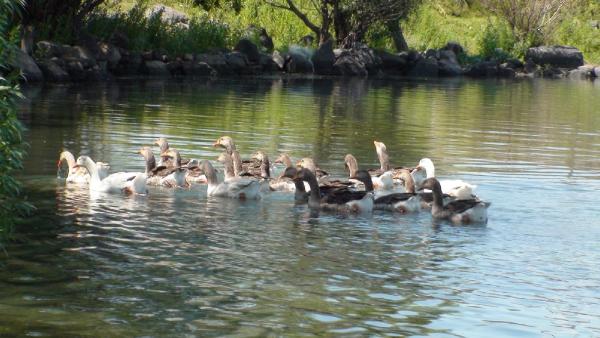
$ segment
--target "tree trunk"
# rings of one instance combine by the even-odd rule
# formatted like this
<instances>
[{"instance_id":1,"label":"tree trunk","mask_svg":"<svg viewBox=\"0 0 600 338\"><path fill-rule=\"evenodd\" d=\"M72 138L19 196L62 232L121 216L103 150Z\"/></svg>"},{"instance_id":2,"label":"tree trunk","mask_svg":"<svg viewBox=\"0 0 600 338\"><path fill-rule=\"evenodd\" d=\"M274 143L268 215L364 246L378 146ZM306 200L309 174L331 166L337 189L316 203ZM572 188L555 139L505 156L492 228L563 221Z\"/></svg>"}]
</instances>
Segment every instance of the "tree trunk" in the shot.
<instances>
[{"instance_id":1,"label":"tree trunk","mask_svg":"<svg viewBox=\"0 0 600 338\"><path fill-rule=\"evenodd\" d=\"M34 37L34 26L32 25L22 25L20 30L21 40L21 50L29 55L31 55L33 51Z\"/></svg>"},{"instance_id":2,"label":"tree trunk","mask_svg":"<svg viewBox=\"0 0 600 338\"><path fill-rule=\"evenodd\" d=\"M394 20L386 22L386 28L390 33L394 42L395 47L397 52L406 51L408 50L408 46L403 34L400 24L399 20Z\"/></svg>"}]
</instances>

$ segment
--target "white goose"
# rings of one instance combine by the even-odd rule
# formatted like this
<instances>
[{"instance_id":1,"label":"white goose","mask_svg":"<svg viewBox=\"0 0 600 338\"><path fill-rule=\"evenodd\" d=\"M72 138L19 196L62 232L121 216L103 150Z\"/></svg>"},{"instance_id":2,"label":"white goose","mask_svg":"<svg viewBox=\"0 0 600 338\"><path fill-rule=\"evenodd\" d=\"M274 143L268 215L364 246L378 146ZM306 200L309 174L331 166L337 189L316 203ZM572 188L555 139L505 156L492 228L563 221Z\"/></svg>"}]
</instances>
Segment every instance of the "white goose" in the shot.
<instances>
[{"instance_id":1,"label":"white goose","mask_svg":"<svg viewBox=\"0 0 600 338\"><path fill-rule=\"evenodd\" d=\"M201 168L206 176L208 185L207 192L207 196L218 197L224 197L240 199L261 199L260 190L260 182L256 180L239 177L231 177L223 182L219 182L216 172L209 160L203 160L200 165Z\"/></svg>"},{"instance_id":2,"label":"white goose","mask_svg":"<svg viewBox=\"0 0 600 338\"><path fill-rule=\"evenodd\" d=\"M64 150L60 155L57 165L57 167L59 170L64 160L66 161L68 168L68 174L66 180L67 183L72 183L85 184L89 183L90 179L90 174L85 168L76 166L76 162L74 157L72 153L66 150Z\"/></svg>"},{"instance_id":3,"label":"white goose","mask_svg":"<svg viewBox=\"0 0 600 338\"><path fill-rule=\"evenodd\" d=\"M87 156L81 156L77 159L75 167L85 167L90 174L90 182L89 186L90 190L101 192L115 193L140 194L147 194L146 179L146 174L142 173L130 173L120 172L112 174L102 178L102 176L107 174L109 166L103 163L95 163L92 159Z\"/></svg>"},{"instance_id":4,"label":"white goose","mask_svg":"<svg viewBox=\"0 0 600 338\"><path fill-rule=\"evenodd\" d=\"M477 186L461 180L456 180L440 180L439 183L440 184L442 193L453 197L458 200L474 199L474 195L473 191ZM431 159L427 158L423 158L419 162L418 166L411 172L416 186L420 187L426 179L435 177L435 168Z\"/></svg>"}]
</instances>

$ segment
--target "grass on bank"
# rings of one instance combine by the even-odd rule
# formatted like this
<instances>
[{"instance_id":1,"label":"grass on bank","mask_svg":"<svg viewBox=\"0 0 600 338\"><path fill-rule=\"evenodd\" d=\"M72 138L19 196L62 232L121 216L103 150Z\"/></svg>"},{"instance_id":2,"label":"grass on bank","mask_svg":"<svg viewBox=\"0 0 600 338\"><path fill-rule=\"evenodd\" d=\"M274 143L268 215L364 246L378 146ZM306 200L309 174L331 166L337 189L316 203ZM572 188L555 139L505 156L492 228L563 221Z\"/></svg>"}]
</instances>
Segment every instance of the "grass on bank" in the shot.
<instances>
[{"instance_id":1,"label":"grass on bank","mask_svg":"<svg viewBox=\"0 0 600 338\"><path fill-rule=\"evenodd\" d=\"M312 33L292 12L274 8L266 4L264 0L244 0L241 11L237 13L226 7L205 11L191 0L133 0L119 1L113 0L106 3L88 19L87 31L102 39L108 39L116 30L125 33L130 39L130 48L137 51L160 49L174 55L192 52L201 52L216 48L232 48L241 37L257 38L247 29L251 25L264 27L274 40L276 49L283 50L297 43L301 37ZM464 46L468 54L481 58L497 56L497 48L501 49L508 55L522 58L528 46L517 41L506 22L489 14L477 0L467 2L462 0L425 0L422 6L406 19L402 25L409 47L421 51L431 48L438 48L453 40ZM600 3L594 0L579 0L583 3L578 11L567 16L545 43L571 45L583 50L586 62L600 64L600 30L589 23L596 18L600 21ZM163 4L185 13L191 18L190 29L170 26L155 18L145 18L144 11L157 4ZM367 35L367 43L374 48L393 50L392 40L383 27L372 26Z\"/></svg>"}]
</instances>

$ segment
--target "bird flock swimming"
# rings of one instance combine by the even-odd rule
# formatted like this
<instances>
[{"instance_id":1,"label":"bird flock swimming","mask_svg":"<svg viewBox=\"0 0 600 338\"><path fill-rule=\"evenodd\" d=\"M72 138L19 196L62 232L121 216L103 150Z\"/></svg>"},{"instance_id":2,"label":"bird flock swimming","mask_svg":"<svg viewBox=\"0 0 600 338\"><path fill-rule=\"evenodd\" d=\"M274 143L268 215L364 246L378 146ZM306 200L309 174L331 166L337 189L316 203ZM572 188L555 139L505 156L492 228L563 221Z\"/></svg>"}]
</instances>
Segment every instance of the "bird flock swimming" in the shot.
<instances>
[{"instance_id":1,"label":"bird flock swimming","mask_svg":"<svg viewBox=\"0 0 600 338\"><path fill-rule=\"evenodd\" d=\"M158 138L154 143L161 151L157 162L151 147L142 147L138 152L145 160L144 172L120 172L109 174L110 165L103 162L94 162L90 157L83 155L76 160L70 152L64 151L59 155L58 168L66 161L68 169L67 183L88 184L91 191L147 195L147 186L161 186L167 188L188 188L193 184L207 184L207 196L241 199L260 199L263 195L273 191L293 192L296 203L308 204L309 209L335 213L350 214L370 213L374 210L382 210L402 214L430 210L432 217L438 220L446 220L459 224L487 222L487 210L491 203L480 200L474 193L475 186L461 180L438 180L435 176L435 168L432 160L427 158L421 159L416 167L395 167L391 165L385 144L375 140L374 144L380 164L380 168L360 169L356 159L352 154L345 155L344 164L348 175L347 179L334 179L325 171L319 168L313 159L308 157L298 160L295 165L288 154L281 153L273 164L285 167L282 174L277 177L271 177L271 162L264 151L255 151L249 160L242 160L232 138L228 136L222 136L214 142L213 146L225 149L216 160L223 165L222 179L209 160L183 159L177 149L170 148L166 138Z\"/></svg>"}]
</instances>

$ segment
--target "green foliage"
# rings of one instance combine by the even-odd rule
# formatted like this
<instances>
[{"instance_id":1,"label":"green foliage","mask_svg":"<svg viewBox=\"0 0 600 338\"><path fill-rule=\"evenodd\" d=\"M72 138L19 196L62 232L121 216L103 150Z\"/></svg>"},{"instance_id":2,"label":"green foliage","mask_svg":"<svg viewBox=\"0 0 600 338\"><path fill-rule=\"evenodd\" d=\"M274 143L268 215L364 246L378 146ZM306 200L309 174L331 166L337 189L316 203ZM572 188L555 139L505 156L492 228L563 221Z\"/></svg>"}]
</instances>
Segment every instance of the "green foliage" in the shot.
<instances>
[{"instance_id":1,"label":"green foliage","mask_svg":"<svg viewBox=\"0 0 600 338\"><path fill-rule=\"evenodd\" d=\"M552 37L552 42L557 43L574 46L580 49L584 54L586 62L600 64L600 17L596 14L600 12L600 2L592 0L584 2L581 6L579 11L573 13L565 19L557 29L555 33Z\"/></svg>"},{"instance_id":2,"label":"green foliage","mask_svg":"<svg viewBox=\"0 0 600 338\"><path fill-rule=\"evenodd\" d=\"M0 71L7 76L0 76L0 238L6 238L18 218L25 216L33 207L22 199L20 183L13 177L14 173L22 168L22 161L25 143L22 137L23 128L17 117L17 101L21 96L17 82L16 74L7 73L14 58L14 43L10 40L11 30L11 17L22 3L9 0L0 0Z\"/></svg>"},{"instance_id":3,"label":"green foliage","mask_svg":"<svg viewBox=\"0 0 600 338\"><path fill-rule=\"evenodd\" d=\"M510 54L519 56L523 56L524 50L518 49L520 45L516 40L510 28L504 22L496 20L490 20L488 24L485 28L479 42L479 54L485 58L492 58L502 60L509 58Z\"/></svg>"},{"instance_id":4,"label":"green foliage","mask_svg":"<svg viewBox=\"0 0 600 338\"><path fill-rule=\"evenodd\" d=\"M465 49L471 52L478 53L479 46L478 42L486 25L487 19L483 17L476 12L464 12L461 17L451 15L449 10L436 1L429 1L424 4L407 19L403 24L404 30L408 44L412 48L421 51L432 48L438 48L443 46L449 41L454 41L459 43L465 47Z\"/></svg>"},{"instance_id":5,"label":"green foliage","mask_svg":"<svg viewBox=\"0 0 600 338\"><path fill-rule=\"evenodd\" d=\"M169 24L162 21L160 17L160 12L146 18L147 2L139 0L130 10L124 13L119 12L111 13L107 10L99 11L89 17L86 24L86 30L91 34L101 39L108 40L116 33L124 34L129 40L129 49L136 51L153 50L163 50L172 55L205 51L212 48L220 48L228 46L231 40L231 31L228 26L217 21L210 19L207 14L192 16L187 27Z\"/></svg>"}]
</instances>

